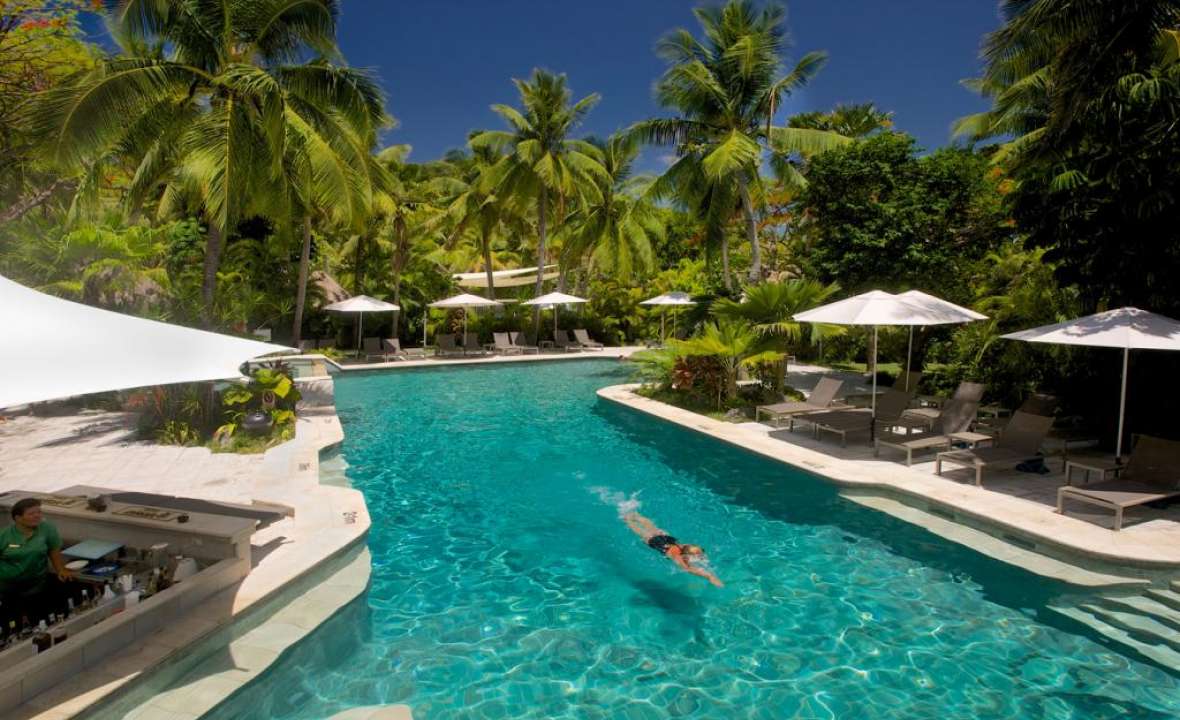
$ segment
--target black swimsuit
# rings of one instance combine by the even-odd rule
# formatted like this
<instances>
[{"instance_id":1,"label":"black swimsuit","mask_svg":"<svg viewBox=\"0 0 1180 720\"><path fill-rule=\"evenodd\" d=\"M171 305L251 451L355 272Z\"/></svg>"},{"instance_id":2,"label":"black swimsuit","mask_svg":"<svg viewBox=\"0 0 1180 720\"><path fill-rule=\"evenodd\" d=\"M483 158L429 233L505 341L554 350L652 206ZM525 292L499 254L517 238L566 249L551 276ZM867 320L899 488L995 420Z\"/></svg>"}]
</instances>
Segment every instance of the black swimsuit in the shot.
<instances>
[{"instance_id":1,"label":"black swimsuit","mask_svg":"<svg viewBox=\"0 0 1180 720\"><path fill-rule=\"evenodd\" d=\"M660 534L651 537L645 542L648 546L662 554L667 555L669 549L679 544L675 537L665 534Z\"/></svg>"}]
</instances>

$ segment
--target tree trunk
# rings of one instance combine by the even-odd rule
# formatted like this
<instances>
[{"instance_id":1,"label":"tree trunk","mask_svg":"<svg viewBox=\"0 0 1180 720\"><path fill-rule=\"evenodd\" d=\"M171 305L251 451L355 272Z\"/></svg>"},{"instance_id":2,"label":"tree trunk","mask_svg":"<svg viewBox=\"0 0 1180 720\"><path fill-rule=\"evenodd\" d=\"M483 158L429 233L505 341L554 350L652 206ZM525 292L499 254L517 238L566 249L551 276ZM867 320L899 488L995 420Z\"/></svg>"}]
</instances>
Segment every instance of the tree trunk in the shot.
<instances>
[{"instance_id":1,"label":"tree trunk","mask_svg":"<svg viewBox=\"0 0 1180 720\"><path fill-rule=\"evenodd\" d=\"M748 278L750 283L757 283L761 278L761 250L757 231L757 227L752 204L749 194L747 181L744 175L739 175L739 190L743 215L745 220L747 238L751 247L751 261Z\"/></svg>"},{"instance_id":2,"label":"tree trunk","mask_svg":"<svg viewBox=\"0 0 1180 720\"><path fill-rule=\"evenodd\" d=\"M361 284L363 279L362 264L364 237L362 234L357 236L354 258L354 295L358 295L362 294Z\"/></svg>"},{"instance_id":3,"label":"tree trunk","mask_svg":"<svg viewBox=\"0 0 1180 720\"><path fill-rule=\"evenodd\" d=\"M731 291L733 290L730 274L728 248L728 237L723 233L721 241L721 252L723 279L726 290Z\"/></svg>"},{"instance_id":4,"label":"tree trunk","mask_svg":"<svg viewBox=\"0 0 1180 720\"><path fill-rule=\"evenodd\" d=\"M404 219L398 215L395 221L395 246L392 254L393 274L393 303L401 307L401 296L400 292L402 276L401 274L405 264L407 229ZM401 309L393 311L392 332L394 338L400 337L399 330Z\"/></svg>"},{"instance_id":5,"label":"tree trunk","mask_svg":"<svg viewBox=\"0 0 1180 720\"><path fill-rule=\"evenodd\" d=\"M224 232L213 222L208 222L202 289L203 312L204 316L203 321L206 328L212 328L214 324L214 300L220 259L224 245Z\"/></svg>"},{"instance_id":6,"label":"tree trunk","mask_svg":"<svg viewBox=\"0 0 1180 720\"><path fill-rule=\"evenodd\" d=\"M292 345L297 348L301 340L301 331L306 299L312 237L311 221L310 216L304 216L302 245L299 264L297 292L292 330Z\"/></svg>"},{"instance_id":7,"label":"tree trunk","mask_svg":"<svg viewBox=\"0 0 1180 720\"><path fill-rule=\"evenodd\" d=\"M495 300L495 295L494 280L490 242L491 241L489 229L485 227L481 231L481 242L485 268L487 287L486 294L486 298L490 300Z\"/></svg>"},{"instance_id":8,"label":"tree trunk","mask_svg":"<svg viewBox=\"0 0 1180 720\"><path fill-rule=\"evenodd\" d=\"M14 203L2 213L0 213L0 222L5 223L16 221L32 210L47 202L59 190L65 189L73 186L73 180L69 178L59 178L46 187L26 194Z\"/></svg>"},{"instance_id":9,"label":"tree trunk","mask_svg":"<svg viewBox=\"0 0 1180 720\"><path fill-rule=\"evenodd\" d=\"M545 269L547 228L548 190L543 186L540 191L538 206L538 250L537 259L538 265L535 292L535 297L540 297L543 293L543 288ZM536 337L540 339L540 306L535 306L534 311L534 330Z\"/></svg>"}]
</instances>

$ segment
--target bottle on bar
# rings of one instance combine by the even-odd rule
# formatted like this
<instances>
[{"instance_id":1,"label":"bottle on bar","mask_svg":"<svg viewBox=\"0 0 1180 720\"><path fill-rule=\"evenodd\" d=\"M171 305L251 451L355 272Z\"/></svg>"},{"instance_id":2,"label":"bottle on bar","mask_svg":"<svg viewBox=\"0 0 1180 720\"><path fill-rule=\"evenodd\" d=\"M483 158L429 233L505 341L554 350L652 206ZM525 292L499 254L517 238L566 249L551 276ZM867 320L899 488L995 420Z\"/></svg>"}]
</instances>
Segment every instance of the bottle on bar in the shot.
<instances>
[{"instance_id":1,"label":"bottle on bar","mask_svg":"<svg viewBox=\"0 0 1180 720\"><path fill-rule=\"evenodd\" d=\"M45 620L41 620L33 637L33 654L38 654L45 651L51 647L52 643L52 639L49 633Z\"/></svg>"}]
</instances>

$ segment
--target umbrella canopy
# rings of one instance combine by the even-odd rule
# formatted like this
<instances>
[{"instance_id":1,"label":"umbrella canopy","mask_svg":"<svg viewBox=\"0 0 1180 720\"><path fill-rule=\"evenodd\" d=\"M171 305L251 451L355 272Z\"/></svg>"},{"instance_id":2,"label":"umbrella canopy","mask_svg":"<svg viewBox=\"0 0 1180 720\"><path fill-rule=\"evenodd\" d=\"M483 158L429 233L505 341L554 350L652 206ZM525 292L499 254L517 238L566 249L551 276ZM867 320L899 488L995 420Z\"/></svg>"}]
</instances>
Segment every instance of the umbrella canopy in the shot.
<instances>
[{"instance_id":1,"label":"umbrella canopy","mask_svg":"<svg viewBox=\"0 0 1180 720\"><path fill-rule=\"evenodd\" d=\"M367 312L393 312L401 309L398 305L379 300L366 295L358 295L323 307L324 310L337 312L358 314L357 333L357 355L359 356L361 350L363 323L363 314Z\"/></svg>"},{"instance_id":2,"label":"umbrella canopy","mask_svg":"<svg viewBox=\"0 0 1180 720\"><path fill-rule=\"evenodd\" d=\"M324 310L347 313L384 312L391 312L401 310L398 305L379 300L365 295L359 295L324 306Z\"/></svg>"},{"instance_id":3,"label":"umbrella canopy","mask_svg":"<svg viewBox=\"0 0 1180 720\"><path fill-rule=\"evenodd\" d=\"M247 361L267 354L295 352L292 348L219 334L121 314L43 294L0 276L0 327L4 327L4 341L0 348L0 408L99 392L157 385L227 379L240 376L240 366Z\"/></svg>"},{"instance_id":4,"label":"umbrella canopy","mask_svg":"<svg viewBox=\"0 0 1180 720\"><path fill-rule=\"evenodd\" d=\"M697 303L691 299L688 293L674 291L659 295L639 303L640 305L657 306L678 306L695 305ZM661 314L661 343L665 342L665 314ZM676 316L674 313L674 337L676 334Z\"/></svg>"},{"instance_id":5,"label":"umbrella canopy","mask_svg":"<svg viewBox=\"0 0 1180 720\"><path fill-rule=\"evenodd\" d=\"M929 314L930 319L943 318L943 322L927 322L922 324L927 325L961 323L987 319L987 316L977 312L946 301L918 290L911 290L899 294L898 297L913 301L925 309ZM904 389L908 390L909 374L911 363L914 325L910 325L908 342L905 379L906 385Z\"/></svg>"},{"instance_id":6,"label":"umbrella canopy","mask_svg":"<svg viewBox=\"0 0 1180 720\"><path fill-rule=\"evenodd\" d=\"M1133 307L1125 307L1064 322L1007 334L1003 338L1030 342L1097 347L1118 348L1124 350L1116 457L1121 457L1125 414L1127 376L1130 350L1136 349L1180 351L1180 321Z\"/></svg>"},{"instance_id":7,"label":"umbrella canopy","mask_svg":"<svg viewBox=\"0 0 1180 720\"><path fill-rule=\"evenodd\" d=\"M524 305L547 307L553 307L554 311L554 333L556 336L558 321L558 314L556 306L562 304L575 304L589 302L585 299L559 292L552 292L521 303Z\"/></svg>"},{"instance_id":8,"label":"umbrella canopy","mask_svg":"<svg viewBox=\"0 0 1180 720\"><path fill-rule=\"evenodd\" d=\"M444 309L463 308L464 312L464 336L466 336L467 330L467 308L502 306L501 302L470 294L464 293L428 304L431 307ZM424 324L424 345L425 341L426 328Z\"/></svg>"},{"instance_id":9,"label":"umbrella canopy","mask_svg":"<svg viewBox=\"0 0 1180 720\"><path fill-rule=\"evenodd\" d=\"M878 326L922 326L961 323L985 318L980 314L918 291L896 295L882 291L875 290L799 313L793 316L796 321L842 325L871 325L873 329L873 366L876 366L877 332ZM877 387L875 371L872 378L872 412L875 419L875 404ZM875 421L871 426L875 431Z\"/></svg>"}]
</instances>

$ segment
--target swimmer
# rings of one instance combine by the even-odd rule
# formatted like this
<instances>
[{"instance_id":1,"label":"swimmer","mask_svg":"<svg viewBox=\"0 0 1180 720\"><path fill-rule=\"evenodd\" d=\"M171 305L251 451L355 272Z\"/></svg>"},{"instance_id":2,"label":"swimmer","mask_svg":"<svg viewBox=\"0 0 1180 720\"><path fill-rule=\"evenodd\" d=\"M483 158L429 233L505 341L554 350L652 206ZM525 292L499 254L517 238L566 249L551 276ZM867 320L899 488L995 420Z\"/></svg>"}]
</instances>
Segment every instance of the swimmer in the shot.
<instances>
[{"instance_id":1,"label":"swimmer","mask_svg":"<svg viewBox=\"0 0 1180 720\"><path fill-rule=\"evenodd\" d=\"M621 517L629 528L643 539L648 546L664 555L681 569L689 573L706 579L716 587L723 587L723 583L711 571L695 565L707 562L704 550L700 546L680 543L675 538L656 526L651 520L635 512L628 512Z\"/></svg>"}]
</instances>

